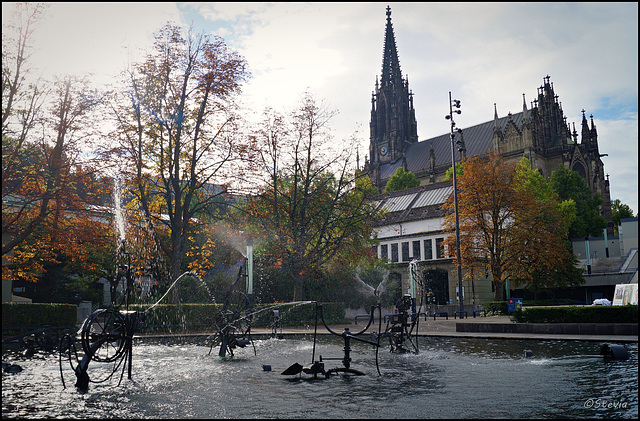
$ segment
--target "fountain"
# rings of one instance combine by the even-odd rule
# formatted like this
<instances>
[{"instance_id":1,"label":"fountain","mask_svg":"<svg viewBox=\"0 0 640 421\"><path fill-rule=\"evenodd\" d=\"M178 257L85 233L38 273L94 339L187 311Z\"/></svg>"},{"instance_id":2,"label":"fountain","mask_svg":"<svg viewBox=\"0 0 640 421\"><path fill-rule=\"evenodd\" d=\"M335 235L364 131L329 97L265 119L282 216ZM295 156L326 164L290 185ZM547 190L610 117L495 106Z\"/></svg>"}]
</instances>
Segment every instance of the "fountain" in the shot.
<instances>
[{"instance_id":1,"label":"fountain","mask_svg":"<svg viewBox=\"0 0 640 421\"><path fill-rule=\"evenodd\" d=\"M337 419L438 418L541 418L638 419L638 343L626 344L629 359L625 360L607 360L598 353L603 343L584 341L539 340L427 337L421 339L421 353L401 353L379 352L379 367L382 375L353 376L336 374L328 380L313 381L305 372L300 376L284 376L279 374L302 354L311 353L314 346L313 337L255 338L257 355L236 352L235 359L208 357L209 341L206 337L173 337L163 338L134 338L135 372L132 380L124 382L118 387L109 382L92 384L90 392L80 393L60 385L56 354L39 352L32 358L22 357L19 352L3 348L3 360L12 359L24 369L16 374L4 373L2 379L2 415L7 418L207 418ZM370 344L354 341L351 345L351 367L368 374L376 373L375 350ZM331 335L315 344L316 352L326 356L342 355L344 343L342 337ZM96 379L111 372L110 366L91 363L89 371ZM534 357L527 358L523 355L524 350L530 350Z\"/></svg>"},{"instance_id":2,"label":"fountain","mask_svg":"<svg viewBox=\"0 0 640 421\"><path fill-rule=\"evenodd\" d=\"M77 389L87 391L89 382L94 383L90 394L66 390L62 373L62 355L40 351L31 359L3 346L3 356L20 361L19 367L3 363L3 417L98 418L298 418L302 416L313 418L527 418L531 417L638 418L638 347L576 341L423 337L418 353L417 330L422 303L416 302L420 285L414 265L410 290L396 302L396 312L388 317L383 331L380 297L384 284L371 289L379 303L370 310L368 323L362 330L337 332L326 323L322 305L314 301L277 304L254 310L249 252L246 261L226 293L211 336L149 338L134 335L146 317L175 286L187 272L176 278L161 299L144 311L128 311L129 299L134 283L130 262L122 261L112 285L115 292L121 285L120 303L113 293L111 307L93 312L79 330L79 344L85 356L78 358L74 336L66 335L62 345L74 371ZM281 307L315 304L315 323L313 337L289 338L282 333ZM257 338L250 330L256 313L274 311L271 337ZM121 368L120 385L127 367L129 380L115 389L107 381ZM292 362L302 353L311 352L310 366ZM317 328L320 321L329 333L320 344ZM389 341L391 353L378 353L385 338ZM252 357L234 350L253 345ZM378 330L365 337L372 326L377 308ZM136 377L131 376L134 344L136 351ZM329 361L341 361L341 367L324 367ZM123 259L128 255L122 243L118 253ZM219 345L217 358L210 357L214 345ZM58 364L64 383L56 382ZM358 377L376 371L378 376ZM335 381L315 382L322 378Z\"/></svg>"},{"instance_id":3,"label":"fountain","mask_svg":"<svg viewBox=\"0 0 640 421\"><path fill-rule=\"evenodd\" d=\"M344 328L343 333L337 333L328 326L323 316L322 306L316 302L316 318L314 330L312 361L311 366L306 368L299 363L295 363L283 371L281 375L300 375L303 373L312 375L313 379L317 380L319 374L325 375L325 379L330 377L331 375L341 373L355 375L364 375L364 373L351 367L351 348L350 343L352 339L357 341L374 345L376 349L376 368L378 358L379 338L375 341L369 340L359 337L367 331L373 321L374 307L371 308L371 316L367 325L360 331L352 333L349 328ZM315 361L315 347L317 340L318 314L328 332L333 335L341 337L344 342L342 362L343 366L325 370L324 360L339 360L339 358L321 358ZM379 312L380 314L380 306L378 305ZM379 367L377 372L380 374Z\"/></svg>"},{"instance_id":4,"label":"fountain","mask_svg":"<svg viewBox=\"0 0 640 421\"><path fill-rule=\"evenodd\" d=\"M422 283L418 275L418 264L416 260L409 263L410 285L409 291L398 299L395 304L395 312L392 314L385 314L384 319L386 324L384 331L380 330L372 336L377 337L376 341L379 345L381 339L388 340L391 352L396 353L419 352L417 340L417 335L420 315L426 315L422 311L423 302L417 303L418 290L422 290ZM365 291L371 292L377 298L377 306L381 308L381 295L385 288L386 275L375 289L364 282L356 274L356 279ZM413 340L412 337L414 330L416 334ZM359 315L355 317L365 316Z\"/></svg>"}]
</instances>

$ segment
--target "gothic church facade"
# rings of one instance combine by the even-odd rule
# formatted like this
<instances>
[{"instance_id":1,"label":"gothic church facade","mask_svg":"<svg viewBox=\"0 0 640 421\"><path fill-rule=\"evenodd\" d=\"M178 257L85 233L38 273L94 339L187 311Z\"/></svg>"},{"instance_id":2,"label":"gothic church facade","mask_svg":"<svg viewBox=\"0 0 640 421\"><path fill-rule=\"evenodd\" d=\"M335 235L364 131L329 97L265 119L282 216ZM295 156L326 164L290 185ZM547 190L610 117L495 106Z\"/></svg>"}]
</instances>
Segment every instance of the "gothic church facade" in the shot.
<instances>
[{"instance_id":1,"label":"gothic church facade","mask_svg":"<svg viewBox=\"0 0 640 421\"><path fill-rule=\"evenodd\" d=\"M537 97L528 107L523 93L523 107L521 112L499 117L495 103L493 119L475 126L462 129L462 156L467 157L484 154L491 150L510 160L519 160L524 156L546 178L560 165L579 173L591 190L602 198L601 212L607 222L607 235L613 235L609 181L605 174L599 149L597 132L592 115L588 121L584 110L579 134L574 123L572 129L567 122L550 77L546 76L537 91ZM371 101L370 134L369 156L365 163L365 168L374 184L382 191L388 180L400 166L416 175L424 186L443 181L447 169L451 167L451 141L449 133L419 142L412 94L408 79L402 76L391 18L391 10L387 6L382 72L380 80L376 79ZM460 160L460 155L456 153L456 160Z\"/></svg>"}]
</instances>

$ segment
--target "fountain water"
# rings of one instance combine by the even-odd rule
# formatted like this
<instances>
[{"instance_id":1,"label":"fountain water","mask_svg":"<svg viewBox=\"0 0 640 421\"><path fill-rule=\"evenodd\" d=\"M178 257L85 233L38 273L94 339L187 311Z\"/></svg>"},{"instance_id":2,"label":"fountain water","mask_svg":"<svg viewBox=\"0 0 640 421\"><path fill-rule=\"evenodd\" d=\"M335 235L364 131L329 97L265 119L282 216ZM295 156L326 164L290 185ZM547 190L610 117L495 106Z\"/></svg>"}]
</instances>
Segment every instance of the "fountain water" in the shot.
<instances>
[{"instance_id":1,"label":"fountain water","mask_svg":"<svg viewBox=\"0 0 640 421\"><path fill-rule=\"evenodd\" d=\"M295 360L312 352L314 345L311 337L287 337L283 340L256 338L258 357L237 355L233 360L208 357L209 341L202 337L172 337L163 339L134 338L135 377L118 387L109 383L95 384L88 393L81 394L60 385L56 354L39 352L35 358L26 358L3 347L3 359L12 359L24 369L18 374L4 373L2 379L2 415L7 418L128 418L140 419L174 418L347 419L502 418L515 419L532 418L638 419L638 343L625 344L629 354L629 360L606 361L598 352L603 343L583 341L495 339L430 337L421 342L421 354L379 353L380 376L376 375L375 350L368 343L352 342L351 366L369 375L354 377L335 375L328 380L307 381L305 377L279 375ZM329 336L316 345L316 352L324 356L341 356L344 342L340 336ZM90 368L91 376L96 378L107 376L111 370L107 365L94 364ZM523 350L532 350L533 358L525 358ZM269 365L273 370L265 371L262 365Z\"/></svg>"},{"instance_id":2,"label":"fountain water","mask_svg":"<svg viewBox=\"0 0 640 421\"><path fill-rule=\"evenodd\" d=\"M395 303L395 310L393 314L388 314L384 317L386 325L385 330L379 329L377 341L384 340L389 340L390 351L396 353L419 352L417 341L417 335L420 315L422 315L422 302L417 303L418 290L421 290L421 280L418 275L418 269L416 260L409 263L410 283L411 286L407 294L402 295ZM383 274L383 279L375 289L370 285L364 282L356 272L356 279L362 290L367 291L375 296L377 300L378 306L381 306L381 295L386 289L386 285L388 277L388 271ZM415 329L416 335L414 339L411 338Z\"/></svg>"}]
</instances>

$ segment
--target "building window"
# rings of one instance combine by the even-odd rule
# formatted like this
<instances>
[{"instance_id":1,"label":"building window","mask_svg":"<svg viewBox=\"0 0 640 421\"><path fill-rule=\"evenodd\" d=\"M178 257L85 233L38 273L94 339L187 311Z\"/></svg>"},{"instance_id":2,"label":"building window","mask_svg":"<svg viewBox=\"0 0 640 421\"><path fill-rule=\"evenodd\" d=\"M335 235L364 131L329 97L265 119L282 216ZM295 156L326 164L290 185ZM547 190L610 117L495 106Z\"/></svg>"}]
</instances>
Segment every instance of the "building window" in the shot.
<instances>
[{"instance_id":1,"label":"building window","mask_svg":"<svg viewBox=\"0 0 640 421\"><path fill-rule=\"evenodd\" d=\"M413 259L422 260L420 246L420 241L413 241Z\"/></svg>"},{"instance_id":2,"label":"building window","mask_svg":"<svg viewBox=\"0 0 640 421\"><path fill-rule=\"evenodd\" d=\"M388 259L388 245L386 244L380 246L381 250L381 259Z\"/></svg>"},{"instance_id":3,"label":"building window","mask_svg":"<svg viewBox=\"0 0 640 421\"><path fill-rule=\"evenodd\" d=\"M393 243L392 245L391 243L391 258L392 262L397 262L399 261L398 250L398 245L397 243Z\"/></svg>"},{"instance_id":4,"label":"building window","mask_svg":"<svg viewBox=\"0 0 640 421\"><path fill-rule=\"evenodd\" d=\"M443 244L444 238L437 238L436 241L436 257L437 259L441 259L444 258L444 251Z\"/></svg>"},{"instance_id":5,"label":"building window","mask_svg":"<svg viewBox=\"0 0 640 421\"><path fill-rule=\"evenodd\" d=\"M432 239L426 239L428 240L424 240L424 258L425 260L429 260L433 259L432 243Z\"/></svg>"},{"instance_id":6,"label":"building window","mask_svg":"<svg viewBox=\"0 0 640 421\"><path fill-rule=\"evenodd\" d=\"M402 242L402 260L404 261L408 261L410 260L409 251L409 242Z\"/></svg>"}]
</instances>

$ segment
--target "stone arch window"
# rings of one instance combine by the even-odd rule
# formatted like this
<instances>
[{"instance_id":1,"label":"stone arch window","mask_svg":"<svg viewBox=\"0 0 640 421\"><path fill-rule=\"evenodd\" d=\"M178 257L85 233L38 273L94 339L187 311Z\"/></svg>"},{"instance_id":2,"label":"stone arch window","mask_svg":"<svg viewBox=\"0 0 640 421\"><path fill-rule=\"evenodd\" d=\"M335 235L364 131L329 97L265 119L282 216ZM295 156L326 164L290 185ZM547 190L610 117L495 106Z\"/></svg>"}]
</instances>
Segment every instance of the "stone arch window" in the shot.
<instances>
[{"instance_id":1,"label":"stone arch window","mask_svg":"<svg viewBox=\"0 0 640 421\"><path fill-rule=\"evenodd\" d=\"M581 162L576 162L573 166L572 170L578 172L578 174L582 177L585 182L587 181L586 176L586 171L584 167Z\"/></svg>"}]
</instances>

